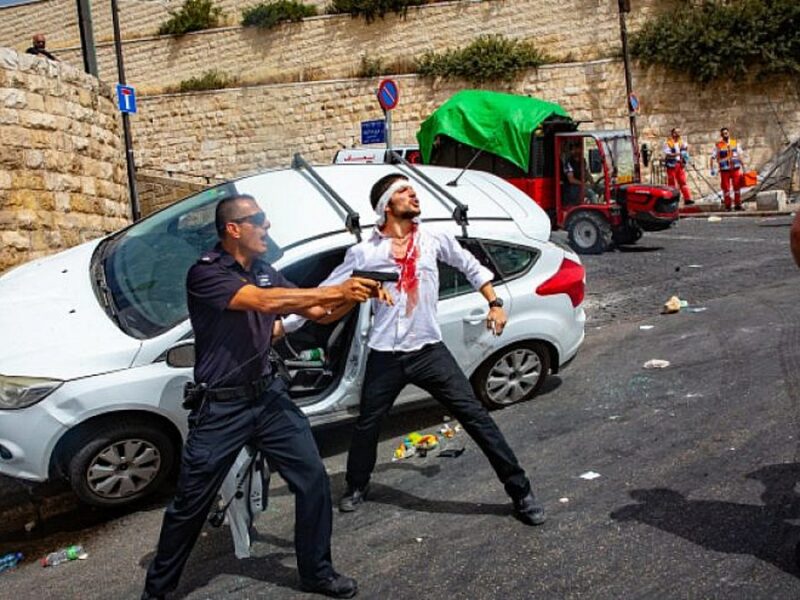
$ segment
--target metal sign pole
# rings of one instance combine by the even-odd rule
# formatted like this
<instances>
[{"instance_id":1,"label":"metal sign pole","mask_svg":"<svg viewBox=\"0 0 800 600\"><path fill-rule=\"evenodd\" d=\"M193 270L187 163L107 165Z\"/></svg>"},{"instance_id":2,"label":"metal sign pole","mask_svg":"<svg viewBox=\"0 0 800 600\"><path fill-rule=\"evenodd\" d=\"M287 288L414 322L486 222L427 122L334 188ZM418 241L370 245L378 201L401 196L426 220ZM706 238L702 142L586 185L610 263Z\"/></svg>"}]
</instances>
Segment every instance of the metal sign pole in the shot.
<instances>
[{"instance_id":1,"label":"metal sign pole","mask_svg":"<svg viewBox=\"0 0 800 600\"><path fill-rule=\"evenodd\" d=\"M386 139L386 146L388 151L392 151L392 111L391 110L387 111L384 111L385 115Z\"/></svg>"},{"instance_id":2,"label":"metal sign pole","mask_svg":"<svg viewBox=\"0 0 800 600\"><path fill-rule=\"evenodd\" d=\"M134 155L132 146L129 116L127 112L123 112L122 115L124 137L126 152L127 174L131 203L131 211L133 220L136 221L140 218L140 211L136 186L135 173L135 166ZM111 8L119 83L125 85L125 79L117 3L117 0L111 0Z\"/></svg>"},{"instance_id":3,"label":"metal sign pole","mask_svg":"<svg viewBox=\"0 0 800 600\"><path fill-rule=\"evenodd\" d=\"M85 72L98 77L98 71L92 21L90 0L77 0L77 7L79 30L80 34L83 59Z\"/></svg>"}]
</instances>

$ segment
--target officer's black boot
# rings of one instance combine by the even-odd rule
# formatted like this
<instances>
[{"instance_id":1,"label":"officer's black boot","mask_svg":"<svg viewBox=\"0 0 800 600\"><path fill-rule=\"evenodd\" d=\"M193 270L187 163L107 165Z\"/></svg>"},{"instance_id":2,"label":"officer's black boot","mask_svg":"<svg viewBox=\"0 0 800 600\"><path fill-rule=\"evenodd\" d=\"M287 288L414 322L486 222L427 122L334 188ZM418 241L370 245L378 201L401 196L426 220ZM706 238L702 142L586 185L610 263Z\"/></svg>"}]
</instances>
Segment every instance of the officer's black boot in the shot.
<instances>
[{"instance_id":1,"label":"officer's black boot","mask_svg":"<svg viewBox=\"0 0 800 600\"><path fill-rule=\"evenodd\" d=\"M326 579L314 582L301 581L301 586L304 591L321 594L336 598L351 598L355 596L358 590L357 583L354 579L334 572L332 576Z\"/></svg>"},{"instance_id":2,"label":"officer's black boot","mask_svg":"<svg viewBox=\"0 0 800 600\"><path fill-rule=\"evenodd\" d=\"M369 489L368 485L363 488L353 488L349 484L346 491L340 500L339 505L340 512L353 512L358 509L360 505L366 501Z\"/></svg>"}]
</instances>

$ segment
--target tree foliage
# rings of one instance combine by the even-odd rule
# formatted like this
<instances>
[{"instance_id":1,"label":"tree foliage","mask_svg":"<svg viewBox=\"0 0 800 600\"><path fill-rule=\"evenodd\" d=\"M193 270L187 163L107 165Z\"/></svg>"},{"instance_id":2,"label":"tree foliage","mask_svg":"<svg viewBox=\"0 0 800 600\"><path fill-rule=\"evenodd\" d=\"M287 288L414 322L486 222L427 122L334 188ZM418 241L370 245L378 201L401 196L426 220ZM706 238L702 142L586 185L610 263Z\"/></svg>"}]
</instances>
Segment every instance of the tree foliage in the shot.
<instances>
[{"instance_id":1,"label":"tree foliage","mask_svg":"<svg viewBox=\"0 0 800 600\"><path fill-rule=\"evenodd\" d=\"M261 3L242 11L242 25L246 27L253 26L264 28L271 28L283 22L298 22L305 18L317 15L317 10L315 6L305 4L297 0L278 0L273 2Z\"/></svg>"},{"instance_id":2,"label":"tree foliage","mask_svg":"<svg viewBox=\"0 0 800 600\"><path fill-rule=\"evenodd\" d=\"M751 73L758 75L800 73L800 2L796 0L739 0L732 2L721 0L704 0L700 2L685 0L681 9L650 18L631 39L631 52L645 64L659 64L671 69L688 73L695 81L706 82L722 78L736 79Z\"/></svg>"},{"instance_id":3,"label":"tree foliage","mask_svg":"<svg viewBox=\"0 0 800 600\"><path fill-rule=\"evenodd\" d=\"M222 15L222 9L214 5L213 0L185 0L179 11L170 11L171 17L160 25L158 34L165 35L169 34L180 35L190 32L213 28L219 26Z\"/></svg>"},{"instance_id":4,"label":"tree foliage","mask_svg":"<svg viewBox=\"0 0 800 600\"><path fill-rule=\"evenodd\" d=\"M466 47L445 51L441 53L427 52L418 59L416 69L422 77L460 78L475 83L512 80L521 71L539 66L547 61L547 57L530 42L508 39L498 35L486 35L478 38Z\"/></svg>"},{"instance_id":5,"label":"tree foliage","mask_svg":"<svg viewBox=\"0 0 800 600\"><path fill-rule=\"evenodd\" d=\"M427 3L429 0L332 0L325 11L331 14L350 14L353 18L363 16L368 23L373 22L377 17L384 18L387 13L391 12L405 16L408 8L414 6L419 6Z\"/></svg>"}]
</instances>

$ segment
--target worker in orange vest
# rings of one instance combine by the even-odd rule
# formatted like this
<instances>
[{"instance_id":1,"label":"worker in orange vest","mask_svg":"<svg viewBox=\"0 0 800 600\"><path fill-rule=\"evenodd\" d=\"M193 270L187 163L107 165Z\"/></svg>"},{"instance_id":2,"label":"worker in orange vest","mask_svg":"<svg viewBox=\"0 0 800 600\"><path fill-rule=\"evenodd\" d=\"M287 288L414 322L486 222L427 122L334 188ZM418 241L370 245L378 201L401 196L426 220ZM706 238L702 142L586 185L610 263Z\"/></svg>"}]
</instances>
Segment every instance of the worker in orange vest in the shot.
<instances>
[{"instance_id":1,"label":"worker in orange vest","mask_svg":"<svg viewBox=\"0 0 800 600\"><path fill-rule=\"evenodd\" d=\"M689 159L688 148L688 144L682 139L680 129L673 128L663 147L665 166L667 170L667 182L669 186L679 188L684 200L684 205L688 206L694 204L689 187L688 187L685 167Z\"/></svg>"},{"instance_id":2,"label":"worker in orange vest","mask_svg":"<svg viewBox=\"0 0 800 600\"><path fill-rule=\"evenodd\" d=\"M743 170L742 151L736 140L731 138L727 126L720 129L721 138L716 144L711 156L710 165L713 175L714 171L714 162L718 164L721 180L721 188L723 193L725 210L731 211L731 199L730 188L733 187L734 197L733 202L735 211L743 210L740 191L743 184Z\"/></svg>"}]
</instances>

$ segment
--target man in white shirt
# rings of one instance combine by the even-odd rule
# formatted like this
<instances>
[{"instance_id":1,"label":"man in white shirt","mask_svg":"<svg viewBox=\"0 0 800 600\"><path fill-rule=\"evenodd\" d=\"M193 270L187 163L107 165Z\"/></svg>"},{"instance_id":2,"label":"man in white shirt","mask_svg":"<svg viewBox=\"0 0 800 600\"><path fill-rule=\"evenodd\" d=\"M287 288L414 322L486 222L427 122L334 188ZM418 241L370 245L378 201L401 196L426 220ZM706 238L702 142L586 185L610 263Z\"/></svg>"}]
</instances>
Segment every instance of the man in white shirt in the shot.
<instances>
[{"instance_id":1,"label":"man in white shirt","mask_svg":"<svg viewBox=\"0 0 800 600\"><path fill-rule=\"evenodd\" d=\"M347 462L347 489L340 501L341 512L352 512L366 501L371 473L374 468L381 424L402 389L409 383L425 390L446 407L484 452L512 500L516 517L528 525L539 525L545 521L544 509L535 499L529 480L493 419L476 397L467 378L443 342L436 316L439 285L437 259L462 272L488 302L487 326L501 335L507 320L501 299L497 297L491 283L493 273L484 267L449 234L424 230L418 223L420 207L415 191L403 174L390 174L378 180L371 190L370 199L379 219L369 238L348 249L344 261L320 286L331 285L344 280L356 269L398 273L399 280L392 288L394 303L373 302L374 319L368 342L370 348L358 419L353 434ZM290 318L283 324L288 331L297 326L297 321ZM325 318L324 314L309 314L313 318ZM341 315L348 307L342 307L335 312Z\"/></svg>"}]
</instances>

